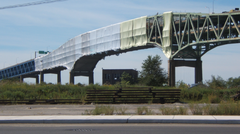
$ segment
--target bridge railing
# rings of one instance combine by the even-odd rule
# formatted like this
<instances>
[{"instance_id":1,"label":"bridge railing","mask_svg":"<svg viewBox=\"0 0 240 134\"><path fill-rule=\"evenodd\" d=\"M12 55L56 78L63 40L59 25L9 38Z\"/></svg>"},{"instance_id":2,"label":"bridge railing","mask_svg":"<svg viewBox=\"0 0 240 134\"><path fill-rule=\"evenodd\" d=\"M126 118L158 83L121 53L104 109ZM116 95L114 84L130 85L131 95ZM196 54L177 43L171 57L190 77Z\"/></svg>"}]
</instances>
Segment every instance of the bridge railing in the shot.
<instances>
[{"instance_id":1,"label":"bridge railing","mask_svg":"<svg viewBox=\"0 0 240 134\"><path fill-rule=\"evenodd\" d=\"M34 60L31 60L21 63L18 64L4 69L0 70L0 80L10 78L17 77L21 75L27 74L35 71L35 64Z\"/></svg>"}]
</instances>

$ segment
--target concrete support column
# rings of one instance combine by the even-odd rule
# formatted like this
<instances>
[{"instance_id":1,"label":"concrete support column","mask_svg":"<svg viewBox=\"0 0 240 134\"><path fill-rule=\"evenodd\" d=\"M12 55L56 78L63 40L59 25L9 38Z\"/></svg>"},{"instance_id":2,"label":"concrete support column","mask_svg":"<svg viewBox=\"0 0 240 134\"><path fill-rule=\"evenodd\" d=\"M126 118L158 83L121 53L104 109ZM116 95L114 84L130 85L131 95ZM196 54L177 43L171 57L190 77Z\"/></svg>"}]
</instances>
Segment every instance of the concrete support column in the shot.
<instances>
[{"instance_id":1,"label":"concrete support column","mask_svg":"<svg viewBox=\"0 0 240 134\"><path fill-rule=\"evenodd\" d=\"M175 66L176 68L175 61L173 60L169 60L168 63L168 85L171 86L175 86Z\"/></svg>"},{"instance_id":2,"label":"concrete support column","mask_svg":"<svg viewBox=\"0 0 240 134\"><path fill-rule=\"evenodd\" d=\"M74 72L70 72L69 75L69 84L74 84Z\"/></svg>"},{"instance_id":3,"label":"concrete support column","mask_svg":"<svg viewBox=\"0 0 240 134\"><path fill-rule=\"evenodd\" d=\"M22 77L24 76L20 75L20 82L22 83L24 78Z\"/></svg>"},{"instance_id":4,"label":"concrete support column","mask_svg":"<svg viewBox=\"0 0 240 134\"><path fill-rule=\"evenodd\" d=\"M36 79L36 84L39 84L39 76L37 74Z\"/></svg>"},{"instance_id":5,"label":"concrete support column","mask_svg":"<svg viewBox=\"0 0 240 134\"><path fill-rule=\"evenodd\" d=\"M94 72L93 71L89 73L89 85L92 84L94 84Z\"/></svg>"},{"instance_id":6,"label":"concrete support column","mask_svg":"<svg viewBox=\"0 0 240 134\"><path fill-rule=\"evenodd\" d=\"M61 84L61 72L60 70L57 74L57 83L60 84Z\"/></svg>"},{"instance_id":7,"label":"concrete support column","mask_svg":"<svg viewBox=\"0 0 240 134\"><path fill-rule=\"evenodd\" d=\"M40 83L41 85L44 81L44 74L41 70L40 75Z\"/></svg>"},{"instance_id":8,"label":"concrete support column","mask_svg":"<svg viewBox=\"0 0 240 134\"><path fill-rule=\"evenodd\" d=\"M191 67L195 68L195 83L203 82L202 81L202 63L201 59L196 59L196 61L192 61L180 60L169 60L168 63L168 85L171 86L175 86L175 68L178 67L182 66Z\"/></svg>"},{"instance_id":9,"label":"concrete support column","mask_svg":"<svg viewBox=\"0 0 240 134\"><path fill-rule=\"evenodd\" d=\"M195 71L195 83L203 82L202 81L202 61L201 60L197 60L196 62Z\"/></svg>"}]
</instances>

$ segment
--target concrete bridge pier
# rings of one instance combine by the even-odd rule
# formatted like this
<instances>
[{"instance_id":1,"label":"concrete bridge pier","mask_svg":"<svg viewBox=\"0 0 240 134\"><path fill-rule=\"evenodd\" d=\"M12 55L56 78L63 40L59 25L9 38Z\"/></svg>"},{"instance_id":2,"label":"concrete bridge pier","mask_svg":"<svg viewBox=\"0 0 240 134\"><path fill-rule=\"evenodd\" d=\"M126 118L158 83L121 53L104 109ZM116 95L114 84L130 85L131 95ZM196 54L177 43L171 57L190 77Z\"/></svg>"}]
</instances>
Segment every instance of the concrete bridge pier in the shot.
<instances>
[{"instance_id":1,"label":"concrete bridge pier","mask_svg":"<svg viewBox=\"0 0 240 134\"><path fill-rule=\"evenodd\" d=\"M61 71L59 71L55 74L57 74L57 83L60 84L61 84Z\"/></svg>"},{"instance_id":2,"label":"concrete bridge pier","mask_svg":"<svg viewBox=\"0 0 240 134\"><path fill-rule=\"evenodd\" d=\"M92 71L90 72L89 73L89 84L94 84L94 72Z\"/></svg>"},{"instance_id":3,"label":"concrete bridge pier","mask_svg":"<svg viewBox=\"0 0 240 134\"><path fill-rule=\"evenodd\" d=\"M44 80L44 74L42 70L40 73L40 84L43 84Z\"/></svg>"},{"instance_id":4,"label":"concrete bridge pier","mask_svg":"<svg viewBox=\"0 0 240 134\"><path fill-rule=\"evenodd\" d=\"M70 84L74 84L74 77L77 76L85 76L89 77L89 84L94 84L94 72L92 71L71 71L69 74L69 82Z\"/></svg>"},{"instance_id":5,"label":"concrete bridge pier","mask_svg":"<svg viewBox=\"0 0 240 134\"><path fill-rule=\"evenodd\" d=\"M74 72L71 71L69 74L69 84L74 84Z\"/></svg>"},{"instance_id":6,"label":"concrete bridge pier","mask_svg":"<svg viewBox=\"0 0 240 134\"><path fill-rule=\"evenodd\" d=\"M202 63L201 59L191 60L176 60L172 59L174 60L169 60L168 63L168 85L171 86L175 86L175 68L178 67L183 66L190 67L194 67L195 69L195 83L202 82Z\"/></svg>"},{"instance_id":7,"label":"concrete bridge pier","mask_svg":"<svg viewBox=\"0 0 240 134\"><path fill-rule=\"evenodd\" d=\"M23 76L21 74L20 79L21 84L24 80Z\"/></svg>"},{"instance_id":8,"label":"concrete bridge pier","mask_svg":"<svg viewBox=\"0 0 240 134\"><path fill-rule=\"evenodd\" d=\"M57 83L60 84L61 84L61 71L57 70L59 71L41 71L40 74L40 83L43 83L44 81L44 74L57 74Z\"/></svg>"},{"instance_id":9,"label":"concrete bridge pier","mask_svg":"<svg viewBox=\"0 0 240 134\"><path fill-rule=\"evenodd\" d=\"M21 75L20 78L20 82L24 82L24 78L35 78L36 80L36 84L39 84L39 78L38 74L33 74L35 75L25 75L27 76Z\"/></svg>"}]
</instances>

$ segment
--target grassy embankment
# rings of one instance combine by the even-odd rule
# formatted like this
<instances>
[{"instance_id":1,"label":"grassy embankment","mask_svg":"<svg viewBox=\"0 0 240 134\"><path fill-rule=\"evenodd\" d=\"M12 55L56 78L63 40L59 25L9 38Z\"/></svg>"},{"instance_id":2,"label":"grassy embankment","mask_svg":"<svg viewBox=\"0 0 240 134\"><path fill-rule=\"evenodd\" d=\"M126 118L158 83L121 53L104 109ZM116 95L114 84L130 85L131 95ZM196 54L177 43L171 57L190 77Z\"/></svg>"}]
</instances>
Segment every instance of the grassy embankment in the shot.
<instances>
[{"instance_id":1,"label":"grassy embankment","mask_svg":"<svg viewBox=\"0 0 240 134\"><path fill-rule=\"evenodd\" d=\"M58 85L50 84L39 84L39 85L23 83L8 81L5 80L0 82L0 100L10 100L14 101L19 100L44 99L80 99L84 100L86 97L86 91L94 89L99 90L113 90L120 86L118 85L97 85L99 84L85 86L81 85L64 85L56 84ZM180 96L180 101L182 102L195 103L216 103L232 101L234 99L230 97L231 96L237 93L240 89L240 87L232 88L212 88L201 86L196 87L189 89L185 86L179 86L180 89L182 89ZM165 89L170 87L153 87L159 89L163 88ZM139 85L137 85L132 86L135 87Z\"/></svg>"},{"instance_id":2,"label":"grassy embankment","mask_svg":"<svg viewBox=\"0 0 240 134\"><path fill-rule=\"evenodd\" d=\"M211 86L211 82L208 87L200 86L189 89L185 86L183 84L178 87L182 89L181 94L180 101L189 103L189 108L193 115L240 115L240 106L239 102L230 97L235 94L240 90L239 86L229 88L222 86L223 87L217 86ZM42 84L36 85L16 82L8 81L0 81L0 100L10 100L14 101L18 100L45 99L81 99L83 102L87 96L86 94L87 90L95 89L98 90L104 89L105 90L113 90L120 85L105 85L101 86L97 84L93 85L84 86L80 85L64 85ZM101 106L97 106L93 111L86 111L86 114L113 114L114 110L118 114L125 114L126 109L116 109L113 107ZM159 109L161 114L166 115L183 115L187 114L187 107L171 108L164 107ZM155 114L146 107L140 107L136 110L136 114ZM211 106L210 103L219 103L219 105L214 107ZM197 103L208 103L204 106L200 107ZM167 88L165 87L153 87L156 88Z\"/></svg>"}]
</instances>

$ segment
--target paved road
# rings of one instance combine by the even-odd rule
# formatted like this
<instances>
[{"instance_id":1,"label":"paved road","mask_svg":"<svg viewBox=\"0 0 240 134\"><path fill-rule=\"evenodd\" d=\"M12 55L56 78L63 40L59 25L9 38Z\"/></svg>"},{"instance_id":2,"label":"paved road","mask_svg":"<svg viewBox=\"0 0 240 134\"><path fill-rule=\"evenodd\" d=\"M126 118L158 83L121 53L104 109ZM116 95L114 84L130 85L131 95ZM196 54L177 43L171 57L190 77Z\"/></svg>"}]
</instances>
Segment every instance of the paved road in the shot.
<instances>
[{"instance_id":1,"label":"paved road","mask_svg":"<svg viewBox=\"0 0 240 134\"><path fill-rule=\"evenodd\" d=\"M182 124L1 124L0 127L0 134L80 134L84 133L89 134L113 134L111 133L118 134L156 134L154 133L163 134L217 134L239 134L240 130L240 125L212 125L206 124L208 125L200 124L202 125Z\"/></svg>"}]
</instances>

